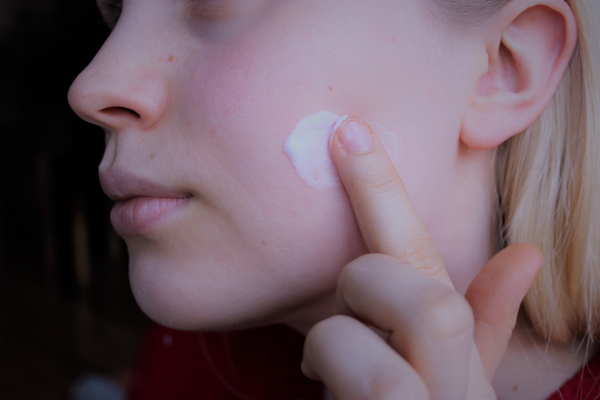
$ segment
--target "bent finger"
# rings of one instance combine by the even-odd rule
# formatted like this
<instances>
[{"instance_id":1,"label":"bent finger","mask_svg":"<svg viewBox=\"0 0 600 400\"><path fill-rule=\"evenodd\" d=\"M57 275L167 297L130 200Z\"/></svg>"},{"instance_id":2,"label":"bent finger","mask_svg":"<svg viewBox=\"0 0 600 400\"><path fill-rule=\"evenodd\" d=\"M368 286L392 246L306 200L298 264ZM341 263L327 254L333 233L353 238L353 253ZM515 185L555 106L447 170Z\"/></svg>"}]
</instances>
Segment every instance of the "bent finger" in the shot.
<instances>
[{"instance_id":1,"label":"bent finger","mask_svg":"<svg viewBox=\"0 0 600 400\"><path fill-rule=\"evenodd\" d=\"M350 317L338 315L318 323L308 334L305 343L302 370L309 378L323 381L336 399L397 399L402 398L429 399L427 388L414 369L374 332L362 323Z\"/></svg>"},{"instance_id":2,"label":"bent finger","mask_svg":"<svg viewBox=\"0 0 600 400\"><path fill-rule=\"evenodd\" d=\"M387 342L411 364L426 384L432 398L447 399L464 398L470 390L471 377L478 368L472 353L476 353L473 341L473 314L467 301L453 289L431 278L421 271L393 257L380 254L367 254L353 261L344 268L338 281L337 300L337 311L353 316L389 334Z\"/></svg>"}]
</instances>

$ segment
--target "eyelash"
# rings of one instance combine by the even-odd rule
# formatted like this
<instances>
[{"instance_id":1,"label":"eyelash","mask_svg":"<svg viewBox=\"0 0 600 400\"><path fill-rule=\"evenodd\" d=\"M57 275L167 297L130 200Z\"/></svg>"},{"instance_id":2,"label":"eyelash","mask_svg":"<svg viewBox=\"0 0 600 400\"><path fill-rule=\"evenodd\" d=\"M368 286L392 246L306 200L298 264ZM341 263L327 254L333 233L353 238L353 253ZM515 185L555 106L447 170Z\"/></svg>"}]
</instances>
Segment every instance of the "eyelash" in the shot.
<instances>
[{"instance_id":1,"label":"eyelash","mask_svg":"<svg viewBox=\"0 0 600 400\"><path fill-rule=\"evenodd\" d=\"M118 21L122 11L123 5L122 0L99 0L98 5L100 12L104 20L109 27L109 28L113 29Z\"/></svg>"},{"instance_id":2,"label":"eyelash","mask_svg":"<svg viewBox=\"0 0 600 400\"><path fill-rule=\"evenodd\" d=\"M237 14L242 7L238 4L244 2L236 2L232 0L188 0L188 16L194 16L205 22L216 21L229 18Z\"/></svg>"}]
</instances>

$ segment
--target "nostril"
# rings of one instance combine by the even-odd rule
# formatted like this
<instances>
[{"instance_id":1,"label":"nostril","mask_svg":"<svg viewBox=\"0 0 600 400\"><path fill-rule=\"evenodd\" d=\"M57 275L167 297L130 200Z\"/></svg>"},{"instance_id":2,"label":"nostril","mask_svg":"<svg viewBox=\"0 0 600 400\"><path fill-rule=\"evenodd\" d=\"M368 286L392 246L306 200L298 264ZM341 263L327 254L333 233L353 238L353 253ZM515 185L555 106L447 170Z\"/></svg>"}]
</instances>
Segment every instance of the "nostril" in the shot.
<instances>
[{"instance_id":1,"label":"nostril","mask_svg":"<svg viewBox=\"0 0 600 400\"><path fill-rule=\"evenodd\" d=\"M122 107L109 107L102 109L101 112L110 116L116 117L121 116L133 115L134 117L139 119L140 118L140 114L133 110L128 108Z\"/></svg>"}]
</instances>

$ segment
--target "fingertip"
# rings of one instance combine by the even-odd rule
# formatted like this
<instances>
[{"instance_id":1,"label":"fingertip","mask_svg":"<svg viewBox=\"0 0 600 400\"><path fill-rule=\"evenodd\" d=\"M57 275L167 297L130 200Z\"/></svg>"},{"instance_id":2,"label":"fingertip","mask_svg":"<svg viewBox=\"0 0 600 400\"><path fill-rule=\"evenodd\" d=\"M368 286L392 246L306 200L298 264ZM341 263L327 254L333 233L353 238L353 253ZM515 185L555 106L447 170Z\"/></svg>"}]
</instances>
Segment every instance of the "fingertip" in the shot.
<instances>
[{"instance_id":1,"label":"fingertip","mask_svg":"<svg viewBox=\"0 0 600 400\"><path fill-rule=\"evenodd\" d=\"M332 152L334 151L334 145L343 150L345 153L353 155L360 155L368 153L372 151L374 146L373 131L369 125L363 120L359 118L346 115L337 120L334 126L334 131L330 145Z\"/></svg>"},{"instance_id":2,"label":"fingertip","mask_svg":"<svg viewBox=\"0 0 600 400\"><path fill-rule=\"evenodd\" d=\"M329 142L329 148L331 153L334 154L335 150L335 149L340 147L339 142L337 138L337 134L339 129L344 122L349 118L351 118L351 116L347 114L338 118L334 124L330 137Z\"/></svg>"},{"instance_id":3,"label":"fingertip","mask_svg":"<svg viewBox=\"0 0 600 400\"><path fill-rule=\"evenodd\" d=\"M316 374L308 361L307 361L304 357L301 363L301 370L304 375L308 378L315 381L319 381L318 375Z\"/></svg>"},{"instance_id":4,"label":"fingertip","mask_svg":"<svg viewBox=\"0 0 600 400\"><path fill-rule=\"evenodd\" d=\"M305 339L303 349L303 356L300 367L303 374L309 379L318 381L319 377L314 368L310 360L311 358L311 348L312 338L311 338L312 330L311 329Z\"/></svg>"},{"instance_id":5,"label":"fingertip","mask_svg":"<svg viewBox=\"0 0 600 400\"><path fill-rule=\"evenodd\" d=\"M335 122L333 130L334 134L337 132L338 128L349 118L351 118L351 116L347 114L342 116Z\"/></svg>"},{"instance_id":6,"label":"fingertip","mask_svg":"<svg viewBox=\"0 0 600 400\"><path fill-rule=\"evenodd\" d=\"M526 253L528 258L530 259L532 263L535 263L539 265L543 264L544 259L544 255L542 250L538 247L530 243L519 243L521 244L517 244L522 247L524 252Z\"/></svg>"},{"instance_id":7,"label":"fingertip","mask_svg":"<svg viewBox=\"0 0 600 400\"><path fill-rule=\"evenodd\" d=\"M537 275L537 274L543 265L544 259L544 254L540 248L530 243L516 243L504 249L511 252L510 258L517 262L522 268L524 267L528 269L530 273Z\"/></svg>"}]
</instances>

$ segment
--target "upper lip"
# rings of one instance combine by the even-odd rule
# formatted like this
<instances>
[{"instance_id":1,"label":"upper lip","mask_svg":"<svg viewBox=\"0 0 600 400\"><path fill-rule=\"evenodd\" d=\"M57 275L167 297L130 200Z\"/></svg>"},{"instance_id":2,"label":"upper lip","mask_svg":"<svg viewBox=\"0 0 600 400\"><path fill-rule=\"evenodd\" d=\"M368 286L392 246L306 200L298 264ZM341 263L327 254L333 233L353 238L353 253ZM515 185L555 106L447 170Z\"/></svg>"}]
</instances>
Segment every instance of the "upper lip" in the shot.
<instances>
[{"instance_id":1,"label":"upper lip","mask_svg":"<svg viewBox=\"0 0 600 400\"><path fill-rule=\"evenodd\" d=\"M104 172L100 172L100 182L103 190L109 198L115 201L123 201L137 197L181 198L191 196L187 192L172 188L152 181L146 178L137 176L129 172L118 169L111 169L110 171Z\"/></svg>"}]
</instances>

